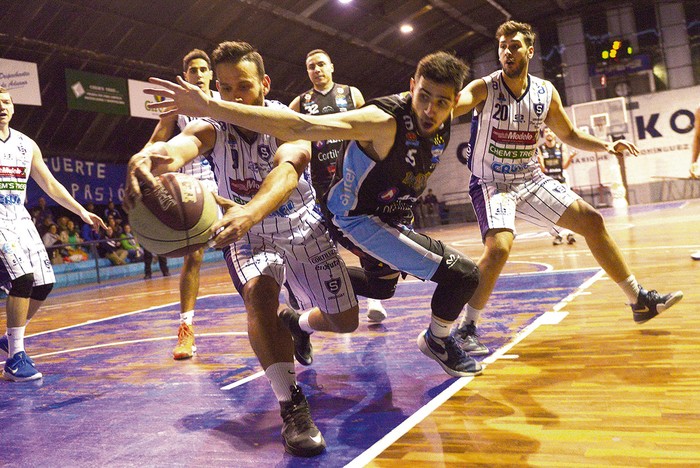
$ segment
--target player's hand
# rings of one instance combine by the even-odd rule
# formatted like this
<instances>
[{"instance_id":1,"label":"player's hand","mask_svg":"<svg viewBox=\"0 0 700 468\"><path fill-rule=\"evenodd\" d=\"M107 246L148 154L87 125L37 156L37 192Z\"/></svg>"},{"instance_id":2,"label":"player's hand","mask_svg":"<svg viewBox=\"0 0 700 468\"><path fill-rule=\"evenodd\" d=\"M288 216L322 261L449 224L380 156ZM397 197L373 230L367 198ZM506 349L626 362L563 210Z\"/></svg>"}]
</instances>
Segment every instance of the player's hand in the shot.
<instances>
[{"instance_id":1,"label":"player's hand","mask_svg":"<svg viewBox=\"0 0 700 468\"><path fill-rule=\"evenodd\" d=\"M632 155L637 156L640 154L639 149L632 143L626 140L619 140L607 144L607 150L608 152L617 156L622 156L625 150L631 153Z\"/></svg>"},{"instance_id":2,"label":"player's hand","mask_svg":"<svg viewBox=\"0 0 700 468\"><path fill-rule=\"evenodd\" d=\"M223 248L241 239L250 229L255 224L249 215L244 206L224 197L214 194L215 200L224 212L223 218L214 223L210 229L211 238L209 242L209 246L217 248Z\"/></svg>"},{"instance_id":3,"label":"player's hand","mask_svg":"<svg viewBox=\"0 0 700 468\"><path fill-rule=\"evenodd\" d=\"M166 166L173 160L170 157L152 152L148 148L132 156L127 167L127 176L123 206L127 212L134 206L135 200L140 199L142 195L142 188L154 188L158 183L153 174L155 168Z\"/></svg>"},{"instance_id":4,"label":"player's hand","mask_svg":"<svg viewBox=\"0 0 700 468\"><path fill-rule=\"evenodd\" d=\"M148 88L144 89L144 93L156 96L164 97L165 99L159 102L152 102L147 105L148 109L153 110L165 110L160 116L167 117L174 114L181 114L196 117L201 117L206 116L209 102L212 98L206 95L198 86L186 82L182 77L178 76L177 83L152 77L148 81L162 88Z\"/></svg>"},{"instance_id":5,"label":"player's hand","mask_svg":"<svg viewBox=\"0 0 700 468\"><path fill-rule=\"evenodd\" d=\"M690 177L692 179L700 179L700 162L695 162L693 163L692 163L689 169Z\"/></svg>"},{"instance_id":6,"label":"player's hand","mask_svg":"<svg viewBox=\"0 0 700 468\"><path fill-rule=\"evenodd\" d=\"M102 218L97 215L86 210L83 211L85 212L80 214L81 219L88 225L92 226L93 231L97 232L101 226L105 230L107 227Z\"/></svg>"}]
</instances>

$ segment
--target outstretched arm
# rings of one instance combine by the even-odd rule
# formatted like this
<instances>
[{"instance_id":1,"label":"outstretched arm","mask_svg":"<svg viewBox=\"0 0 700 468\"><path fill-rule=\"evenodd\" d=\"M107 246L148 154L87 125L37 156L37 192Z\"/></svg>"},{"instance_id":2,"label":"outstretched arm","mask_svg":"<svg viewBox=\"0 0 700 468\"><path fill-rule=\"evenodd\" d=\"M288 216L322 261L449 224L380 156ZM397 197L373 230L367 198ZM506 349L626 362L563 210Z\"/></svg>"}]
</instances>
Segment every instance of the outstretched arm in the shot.
<instances>
[{"instance_id":1,"label":"outstretched arm","mask_svg":"<svg viewBox=\"0 0 700 468\"><path fill-rule=\"evenodd\" d=\"M471 82L461 90L457 98L457 102L453 114L453 118L455 118L470 112L474 109L481 110L480 105L487 99L487 89L485 81L482 79L478 79Z\"/></svg>"},{"instance_id":2,"label":"outstretched arm","mask_svg":"<svg viewBox=\"0 0 700 468\"><path fill-rule=\"evenodd\" d=\"M293 190L297 187L299 179L303 173L310 159L311 148L309 141L294 141L281 144L274 157L274 168L265 178L258 191L247 204L241 205L220 196L216 196L217 201L225 212L224 216L216 223L210 229L214 246L220 248L230 244L243 237L253 226L261 221L288 199Z\"/></svg>"},{"instance_id":3,"label":"outstretched arm","mask_svg":"<svg viewBox=\"0 0 700 468\"><path fill-rule=\"evenodd\" d=\"M696 110L695 114L695 118L694 133L692 145L691 163L690 172L691 178L700 178L700 168L697 167L699 155L700 155L700 105Z\"/></svg>"},{"instance_id":4,"label":"outstretched arm","mask_svg":"<svg viewBox=\"0 0 700 468\"><path fill-rule=\"evenodd\" d=\"M565 112L558 92L554 88L551 104L545 122L554 132L560 140L571 146L588 151L595 152L608 152L617 155L622 155L625 150L636 156L639 154L638 148L632 143L626 140L619 140L615 142L611 142L605 141L574 128L572 123Z\"/></svg>"},{"instance_id":5,"label":"outstretched arm","mask_svg":"<svg viewBox=\"0 0 700 468\"><path fill-rule=\"evenodd\" d=\"M314 141L334 139L341 140L354 140L370 142L376 147L379 143L385 142L390 133L392 140L395 129L393 118L375 106L365 107L347 112L315 116L301 114L282 109L274 109L262 106L255 106L213 99L205 94L197 87L186 82L178 75L176 83L151 77L149 81L162 87L157 89L145 89L146 94L163 96L168 99L161 102L151 103L149 107L155 109L169 109L164 115L177 113L194 116L210 116L217 120L226 121L255 132L269 134L283 141L308 140Z\"/></svg>"}]
</instances>

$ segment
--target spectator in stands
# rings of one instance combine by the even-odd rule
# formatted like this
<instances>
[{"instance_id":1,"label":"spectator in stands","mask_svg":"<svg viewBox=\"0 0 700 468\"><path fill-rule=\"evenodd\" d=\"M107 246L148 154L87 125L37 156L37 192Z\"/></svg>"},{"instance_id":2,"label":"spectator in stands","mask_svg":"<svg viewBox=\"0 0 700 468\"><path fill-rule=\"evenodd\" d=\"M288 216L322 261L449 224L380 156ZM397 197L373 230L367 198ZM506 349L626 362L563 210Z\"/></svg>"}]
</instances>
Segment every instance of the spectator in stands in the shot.
<instances>
[{"instance_id":1,"label":"spectator in stands","mask_svg":"<svg viewBox=\"0 0 700 468\"><path fill-rule=\"evenodd\" d=\"M113 227L112 228L114 237L118 237L121 236L122 232L123 232L122 227L111 214L105 219L107 226Z\"/></svg>"},{"instance_id":2,"label":"spectator in stands","mask_svg":"<svg viewBox=\"0 0 700 468\"><path fill-rule=\"evenodd\" d=\"M110 216L114 218L116 225L119 226L121 232L121 226L123 222L123 217L119 209L116 208L114 202L110 200L104 213L104 218L106 222ZM116 234L116 228L115 231Z\"/></svg>"},{"instance_id":3,"label":"spectator in stands","mask_svg":"<svg viewBox=\"0 0 700 468\"><path fill-rule=\"evenodd\" d=\"M439 205L437 197L433 193L432 189L428 189L427 193L423 199L423 205L425 209L426 219L424 224L427 226L433 226L439 223Z\"/></svg>"},{"instance_id":4,"label":"spectator in stands","mask_svg":"<svg viewBox=\"0 0 700 468\"><path fill-rule=\"evenodd\" d=\"M72 262L76 262L83 261L88 259L88 254L82 247L82 243L83 241L78 232L78 230L73 221L67 218L66 221L66 225L65 229L61 230L59 236L62 244L69 244L65 247L69 254L69 260Z\"/></svg>"},{"instance_id":5,"label":"spectator in stands","mask_svg":"<svg viewBox=\"0 0 700 468\"><path fill-rule=\"evenodd\" d=\"M99 245L90 243L89 242L94 241L100 241L100 235L99 230L92 229L94 228L87 223L83 223L81 228L80 235L84 242L88 242L88 244L84 245L85 250L87 250L89 254L91 251L94 255L95 250ZM92 213L89 207L89 203L87 207L86 205L86 210Z\"/></svg>"},{"instance_id":6,"label":"spectator in stands","mask_svg":"<svg viewBox=\"0 0 700 468\"><path fill-rule=\"evenodd\" d=\"M62 243L58 231L58 226L52 223L42 237L43 243L51 260L52 264L63 263L63 257L69 257L68 252L64 248L54 247L52 246Z\"/></svg>"},{"instance_id":7,"label":"spectator in stands","mask_svg":"<svg viewBox=\"0 0 700 468\"><path fill-rule=\"evenodd\" d=\"M141 247L131 231L131 226L127 223L123 225L123 233L119 236L121 240L121 247L127 251L127 258L130 263L137 262L143 260L144 252L143 248Z\"/></svg>"},{"instance_id":8,"label":"spectator in stands","mask_svg":"<svg viewBox=\"0 0 700 468\"><path fill-rule=\"evenodd\" d=\"M47 232L48 232L51 225L55 225L55 223L52 217L48 216L43 219L38 227L37 225L37 230L40 236L42 236ZM58 231L58 227L57 225L57 229Z\"/></svg>"},{"instance_id":9,"label":"spectator in stands","mask_svg":"<svg viewBox=\"0 0 700 468\"><path fill-rule=\"evenodd\" d=\"M113 265L124 265L128 254L126 250L121 247L121 243L119 239L114 237L114 232L112 227L108 225L101 237L102 242L99 245L98 249L101 257L109 259Z\"/></svg>"},{"instance_id":10,"label":"spectator in stands","mask_svg":"<svg viewBox=\"0 0 700 468\"><path fill-rule=\"evenodd\" d=\"M39 212L38 217L40 225L46 217L50 217L48 218L54 219L54 215L50 207L47 206L46 198L42 197L39 197L38 202L37 208L39 208ZM39 224L34 223L37 225Z\"/></svg>"}]
</instances>

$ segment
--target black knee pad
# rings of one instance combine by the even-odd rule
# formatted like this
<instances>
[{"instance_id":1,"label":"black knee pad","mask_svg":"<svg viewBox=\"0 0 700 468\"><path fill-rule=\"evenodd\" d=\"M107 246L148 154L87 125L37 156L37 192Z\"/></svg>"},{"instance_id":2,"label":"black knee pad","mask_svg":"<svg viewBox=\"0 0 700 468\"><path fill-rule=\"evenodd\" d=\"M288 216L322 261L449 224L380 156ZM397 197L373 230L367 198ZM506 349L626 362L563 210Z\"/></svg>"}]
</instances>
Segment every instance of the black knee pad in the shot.
<instances>
[{"instance_id":1,"label":"black knee pad","mask_svg":"<svg viewBox=\"0 0 700 468\"><path fill-rule=\"evenodd\" d=\"M50 283L42 285L38 286L35 286L32 290L30 298L34 300L40 301L44 301L52 290L55 283Z\"/></svg>"},{"instance_id":2,"label":"black knee pad","mask_svg":"<svg viewBox=\"0 0 700 468\"><path fill-rule=\"evenodd\" d=\"M376 299L383 300L388 299L394 296L399 277L397 273L395 278L387 278L371 277L371 281L369 283L369 287L371 294L369 297Z\"/></svg>"},{"instance_id":3,"label":"black knee pad","mask_svg":"<svg viewBox=\"0 0 700 468\"><path fill-rule=\"evenodd\" d=\"M34 280L34 277L32 273L28 273L11 281L12 286L9 292L10 297L11 296L23 298L29 298L32 292Z\"/></svg>"},{"instance_id":4,"label":"black knee pad","mask_svg":"<svg viewBox=\"0 0 700 468\"><path fill-rule=\"evenodd\" d=\"M478 267L472 260L453 249L445 247L443 259L431 280L438 284L433 296L432 305L433 313L440 318L451 321L456 319L464 306L474 294L479 282L479 272Z\"/></svg>"}]
</instances>

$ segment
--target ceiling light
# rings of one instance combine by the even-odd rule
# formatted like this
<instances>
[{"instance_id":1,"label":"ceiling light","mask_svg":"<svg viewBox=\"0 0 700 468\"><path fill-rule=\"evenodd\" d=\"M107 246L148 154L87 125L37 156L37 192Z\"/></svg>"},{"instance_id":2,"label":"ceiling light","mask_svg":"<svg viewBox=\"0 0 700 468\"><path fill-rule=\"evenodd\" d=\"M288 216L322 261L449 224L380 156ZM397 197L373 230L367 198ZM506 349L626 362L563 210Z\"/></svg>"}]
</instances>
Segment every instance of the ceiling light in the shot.
<instances>
[{"instance_id":1,"label":"ceiling light","mask_svg":"<svg viewBox=\"0 0 700 468\"><path fill-rule=\"evenodd\" d=\"M345 4L351 3L352 0L338 0L340 3Z\"/></svg>"},{"instance_id":2,"label":"ceiling light","mask_svg":"<svg viewBox=\"0 0 700 468\"><path fill-rule=\"evenodd\" d=\"M411 33L413 31L413 27L409 24L403 24L402 26L401 24L400 30L402 33L407 34Z\"/></svg>"}]
</instances>

